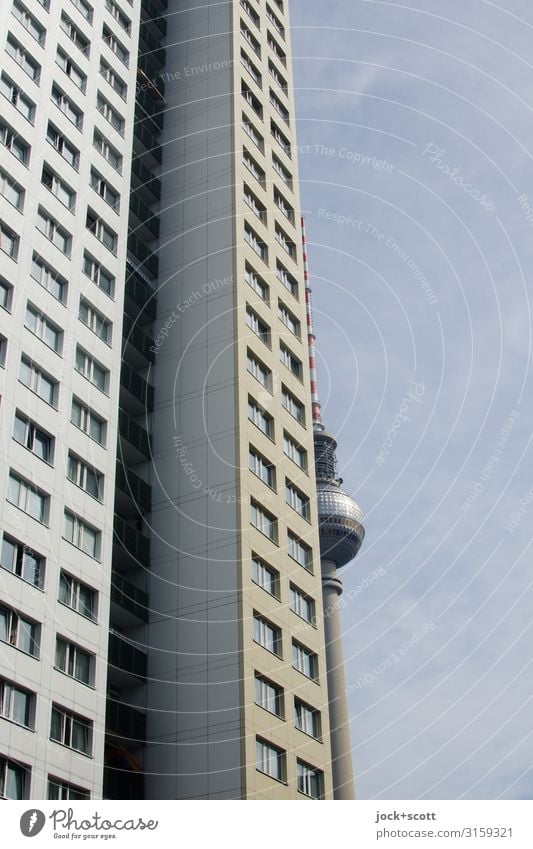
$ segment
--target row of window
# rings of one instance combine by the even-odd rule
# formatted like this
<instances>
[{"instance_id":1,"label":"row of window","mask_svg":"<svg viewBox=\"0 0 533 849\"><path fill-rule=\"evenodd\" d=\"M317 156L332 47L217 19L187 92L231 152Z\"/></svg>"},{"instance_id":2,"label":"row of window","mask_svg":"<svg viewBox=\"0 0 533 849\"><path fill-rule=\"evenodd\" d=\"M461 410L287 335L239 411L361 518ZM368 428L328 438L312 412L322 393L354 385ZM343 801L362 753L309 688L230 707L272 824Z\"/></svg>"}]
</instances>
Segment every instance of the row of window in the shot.
<instances>
[{"instance_id":1,"label":"row of window","mask_svg":"<svg viewBox=\"0 0 533 849\"><path fill-rule=\"evenodd\" d=\"M0 566L38 589L44 590L46 567L46 558L32 548L4 532L0 556ZM58 594L58 600L67 607L96 623L98 610L98 592L94 589L61 569Z\"/></svg>"},{"instance_id":2,"label":"row of window","mask_svg":"<svg viewBox=\"0 0 533 849\"><path fill-rule=\"evenodd\" d=\"M245 185L243 198L245 203L256 217L266 226L268 222L267 215L267 208L265 205L249 187ZM273 194L275 207L280 210L287 220L294 226L295 222L295 217L294 210L289 204L277 187L274 186Z\"/></svg>"},{"instance_id":3,"label":"row of window","mask_svg":"<svg viewBox=\"0 0 533 849\"><path fill-rule=\"evenodd\" d=\"M61 744L75 751L91 757L92 753L92 740L93 722L53 703L51 715L50 740ZM35 706L36 694L20 688L4 679L0 679L0 718L8 719L30 729L34 727ZM0 609L0 629L2 622Z\"/></svg>"},{"instance_id":4,"label":"row of window","mask_svg":"<svg viewBox=\"0 0 533 849\"><path fill-rule=\"evenodd\" d=\"M264 263L268 265L269 259L269 244L245 219L243 227L243 239ZM275 229L274 240L292 260L296 261L297 253L296 242L288 236L276 222Z\"/></svg>"},{"instance_id":5,"label":"row of window","mask_svg":"<svg viewBox=\"0 0 533 849\"><path fill-rule=\"evenodd\" d=\"M277 546L279 542L278 518L252 497L250 504L250 524ZM309 571L312 571L312 562L311 549L290 531L287 531L287 547L289 556Z\"/></svg>"},{"instance_id":6,"label":"row of window","mask_svg":"<svg viewBox=\"0 0 533 849\"><path fill-rule=\"evenodd\" d=\"M251 446L249 448L249 470L270 488L276 491L276 466L256 449ZM287 476L285 479L285 499L287 504L306 520L310 521L310 500L308 496L300 490ZM289 443L289 438L285 437L284 444L293 445L292 440ZM298 452L304 452L304 449L298 448Z\"/></svg>"},{"instance_id":7,"label":"row of window","mask_svg":"<svg viewBox=\"0 0 533 849\"><path fill-rule=\"evenodd\" d=\"M248 303L246 309L246 322L249 328L269 347L271 347L271 328L257 313ZM299 340L301 339L301 323L292 311L278 297L278 318L287 330Z\"/></svg>"},{"instance_id":8,"label":"row of window","mask_svg":"<svg viewBox=\"0 0 533 849\"><path fill-rule=\"evenodd\" d=\"M31 798L30 786L31 782L31 768L19 762L0 756L0 799L22 800ZM86 790L49 774L47 788L47 800L82 800L90 798L90 793Z\"/></svg>"},{"instance_id":9,"label":"row of window","mask_svg":"<svg viewBox=\"0 0 533 849\"><path fill-rule=\"evenodd\" d=\"M252 49L258 58L261 59L261 46L259 41L246 24L242 17L240 20L240 31L243 38ZM286 53L274 36L272 35L271 31L267 29L267 39L268 47L285 68L287 64L287 58ZM273 24L275 30L283 37L284 29L274 13L267 14L269 22ZM249 14L246 8L247 15L259 29L252 15ZM260 17L256 11L257 21ZM278 28L278 23L281 28L281 32ZM247 5L252 8L249 3ZM247 0L242 1L247 3Z\"/></svg>"},{"instance_id":10,"label":"row of window","mask_svg":"<svg viewBox=\"0 0 533 849\"><path fill-rule=\"evenodd\" d=\"M258 613L254 613L253 620L253 641L281 659L283 655L282 646L282 629ZM319 675L317 654L293 638L291 642L292 665L294 669L300 672L308 678L314 681L318 681Z\"/></svg>"},{"instance_id":11,"label":"row of window","mask_svg":"<svg viewBox=\"0 0 533 849\"><path fill-rule=\"evenodd\" d=\"M256 739L256 770L278 781L286 783L287 779L287 752L260 737ZM319 799L323 797L323 772L298 758L296 764L297 788L299 792L314 799Z\"/></svg>"}]
</instances>

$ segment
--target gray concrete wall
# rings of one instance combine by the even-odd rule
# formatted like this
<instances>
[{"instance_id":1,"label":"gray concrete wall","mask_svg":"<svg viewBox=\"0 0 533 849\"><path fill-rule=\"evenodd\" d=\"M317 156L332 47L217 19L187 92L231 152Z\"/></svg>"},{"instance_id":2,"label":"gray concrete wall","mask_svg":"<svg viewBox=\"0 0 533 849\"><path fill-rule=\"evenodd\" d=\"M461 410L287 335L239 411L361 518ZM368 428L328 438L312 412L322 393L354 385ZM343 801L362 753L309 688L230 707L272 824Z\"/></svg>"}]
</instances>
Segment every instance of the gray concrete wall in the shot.
<instances>
[{"instance_id":1,"label":"gray concrete wall","mask_svg":"<svg viewBox=\"0 0 533 849\"><path fill-rule=\"evenodd\" d=\"M152 556L150 591L148 726L146 793L150 798L241 798L241 748L239 622L239 576L236 495L234 303L233 122L231 99L231 4L189 1L170 3L168 21L162 210L168 210L162 217L155 384Z\"/></svg>"}]
</instances>

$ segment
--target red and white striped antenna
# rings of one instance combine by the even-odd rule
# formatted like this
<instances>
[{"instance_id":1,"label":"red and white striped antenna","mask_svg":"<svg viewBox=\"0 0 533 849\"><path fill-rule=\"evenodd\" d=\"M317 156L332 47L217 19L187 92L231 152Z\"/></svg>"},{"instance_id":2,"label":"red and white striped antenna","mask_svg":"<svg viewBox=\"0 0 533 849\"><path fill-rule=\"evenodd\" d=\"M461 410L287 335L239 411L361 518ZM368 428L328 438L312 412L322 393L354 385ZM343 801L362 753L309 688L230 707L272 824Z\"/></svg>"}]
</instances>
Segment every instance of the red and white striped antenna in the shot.
<instances>
[{"instance_id":1,"label":"red and white striped antenna","mask_svg":"<svg viewBox=\"0 0 533 849\"><path fill-rule=\"evenodd\" d=\"M316 360L316 338L313 329L310 278L309 278L305 224L304 218L301 217L304 277L307 326L308 343L309 363L311 388L312 406L312 417L314 426L321 425L321 406L318 395L318 390Z\"/></svg>"}]
</instances>

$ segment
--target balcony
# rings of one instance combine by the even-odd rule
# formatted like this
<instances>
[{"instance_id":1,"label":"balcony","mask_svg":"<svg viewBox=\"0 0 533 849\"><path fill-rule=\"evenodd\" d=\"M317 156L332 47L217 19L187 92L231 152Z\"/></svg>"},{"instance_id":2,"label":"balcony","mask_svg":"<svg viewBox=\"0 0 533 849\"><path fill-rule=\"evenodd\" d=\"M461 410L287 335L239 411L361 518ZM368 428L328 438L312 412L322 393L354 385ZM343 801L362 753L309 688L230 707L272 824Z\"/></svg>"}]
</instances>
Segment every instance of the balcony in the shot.
<instances>
[{"instance_id":1,"label":"balcony","mask_svg":"<svg viewBox=\"0 0 533 849\"><path fill-rule=\"evenodd\" d=\"M116 489L115 496L115 507L124 517L142 515L151 510L151 486L147 483L130 469L126 470L122 462L117 460L115 485Z\"/></svg>"},{"instance_id":2,"label":"balcony","mask_svg":"<svg viewBox=\"0 0 533 849\"><path fill-rule=\"evenodd\" d=\"M120 516L115 513L114 520L114 539L113 566L123 567L125 570L130 567L133 559L135 564L140 565L145 568L149 568L150 562L150 540Z\"/></svg>"},{"instance_id":3,"label":"balcony","mask_svg":"<svg viewBox=\"0 0 533 849\"><path fill-rule=\"evenodd\" d=\"M126 309L137 315L137 321L142 323L155 320L156 316L156 303L155 290L142 275L138 274L128 260L127 263L127 273L125 285L126 305Z\"/></svg>"},{"instance_id":4,"label":"balcony","mask_svg":"<svg viewBox=\"0 0 533 849\"><path fill-rule=\"evenodd\" d=\"M149 92L145 89L138 90L136 97L137 114L136 116L138 120L150 119L156 126L153 128L154 132L161 132L163 128L164 118L164 101L157 99L152 96L153 90L151 86Z\"/></svg>"},{"instance_id":5,"label":"balcony","mask_svg":"<svg viewBox=\"0 0 533 849\"><path fill-rule=\"evenodd\" d=\"M114 631L110 629L108 656L108 661L111 683L116 686L130 686L135 683L134 679L141 679L146 678L147 666L147 655L133 644Z\"/></svg>"},{"instance_id":6,"label":"balcony","mask_svg":"<svg viewBox=\"0 0 533 849\"><path fill-rule=\"evenodd\" d=\"M154 32L154 28L141 21L139 33L139 58L146 56L151 63L157 65L160 71L164 68L166 59L166 49L161 45L162 37Z\"/></svg>"},{"instance_id":7,"label":"balcony","mask_svg":"<svg viewBox=\"0 0 533 849\"><path fill-rule=\"evenodd\" d=\"M134 128L136 147L139 147L139 153L144 157L148 157L157 166L162 164L162 149L158 138L155 137L142 122L136 121Z\"/></svg>"},{"instance_id":8,"label":"balcony","mask_svg":"<svg viewBox=\"0 0 533 849\"><path fill-rule=\"evenodd\" d=\"M127 627L148 621L148 595L125 579L119 574L114 572L112 576L111 587L111 600L112 606L110 619L121 627Z\"/></svg>"},{"instance_id":9,"label":"balcony","mask_svg":"<svg viewBox=\"0 0 533 849\"><path fill-rule=\"evenodd\" d=\"M141 268L149 273L153 278L157 278L159 265L158 257L148 247L134 232L129 232L127 245L128 249L138 261Z\"/></svg>"},{"instance_id":10,"label":"balcony","mask_svg":"<svg viewBox=\"0 0 533 849\"><path fill-rule=\"evenodd\" d=\"M106 743L105 754L104 781L104 799L114 799L118 800L131 799L144 799L144 774L140 771L134 771L127 758L110 742ZM115 762L119 765L114 766Z\"/></svg>"},{"instance_id":11,"label":"balcony","mask_svg":"<svg viewBox=\"0 0 533 849\"><path fill-rule=\"evenodd\" d=\"M150 25L152 29L156 28L159 34L155 37L162 38L166 35L167 29L167 25L166 18L161 15L161 10L156 3L152 2L152 0L143 0L141 8L141 19L143 26Z\"/></svg>"},{"instance_id":12,"label":"balcony","mask_svg":"<svg viewBox=\"0 0 533 849\"><path fill-rule=\"evenodd\" d=\"M159 179L153 175L153 172L140 160L137 158L132 161L132 189L143 196L147 204L153 203L161 200L161 183Z\"/></svg>"},{"instance_id":13,"label":"balcony","mask_svg":"<svg viewBox=\"0 0 533 849\"><path fill-rule=\"evenodd\" d=\"M142 369L155 360L154 351L154 340L142 329L137 321L134 322L126 313L123 318L123 359L135 369Z\"/></svg>"},{"instance_id":14,"label":"balcony","mask_svg":"<svg viewBox=\"0 0 533 849\"><path fill-rule=\"evenodd\" d=\"M120 405L131 415L141 415L147 412L152 412L154 407L154 388L133 369L127 363L123 362L122 364L120 381L123 392L121 391Z\"/></svg>"},{"instance_id":15,"label":"balcony","mask_svg":"<svg viewBox=\"0 0 533 849\"><path fill-rule=\"evenodd\" d=\"M141 711L134 708L127 704L108 698L106 704L106 732L110 735L123 737L124 741L138 742L143 745L146 735L146 715Z\"/></svg>"},{"instance_id":16,"label":"balcony","mask_svg":"<svg viewBox=\"0 0 533 849\"><path fill-rule=\"evenodd\" d=\"M141 426L136 423L132 417L127 414L124 410L119 409L119 442L117 450L118 458L124 463L130 467L137 465L150 459L152 447L150 437L147 431Z\"/></svg>"},{"instance_id":17,"label":"balcony","mask_svg":"<svg viewBox=\"0 0 533 849\"><path fill-rule=\"evenodd\" d=\"M159 238L160 230L160 221L158 217L142 200L136 192L132 191L130 195L130 216L129 223L130 229L139 237L146 241L150 241Z\"/></svg>"}]
</instances>

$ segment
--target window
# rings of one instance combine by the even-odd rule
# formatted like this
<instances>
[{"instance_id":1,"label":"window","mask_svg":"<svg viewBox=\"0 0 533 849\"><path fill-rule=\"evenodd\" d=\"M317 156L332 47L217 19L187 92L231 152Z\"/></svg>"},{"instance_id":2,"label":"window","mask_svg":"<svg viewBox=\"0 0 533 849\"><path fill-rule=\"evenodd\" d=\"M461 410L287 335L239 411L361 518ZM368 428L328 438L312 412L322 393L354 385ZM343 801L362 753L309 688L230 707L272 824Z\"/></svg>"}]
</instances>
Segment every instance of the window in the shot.
<instances>
[{"instance_id":1,"label":"window","mask_svg":"<svg viewBox=\"0 0 533 849\"><path fill-rule=\"evenodd\" d=\"M90 23L92 23L93 15L93 10L90 4L85 0L70 0L73 4L78 10L83 17Z\"/></svg>"},{"instance_id":2,"label":"window","mask_svg":"<svg viewBox=\"0 0 533 849\"><path fill-rule=\"evenodd\" d=\"M58 47L56 57L56 63L71 80L76 87L79 88L82 93L85 93L87 78L78 65L73 62L64 50L60 47Z\"/></svg>"},{"instance_id":3,"label":"window","mask_svg":"<svg viewBox=\"0 0 533 849\"><path fill-rule=\"evenodd\" d=\"M290 223L294 225L295 221L294 209L290 205L285 199L281 193L274 187L274 201L277 207Z\"/></svg>"},{"instance_id":4,"label":"window","mask_svg":"<svg viewBox=\"0 0 533 849\"><path fill-rule=\"evenodd\" d=\"M268 257L268 246L257 234L246 221L244 224L244 241L249 244L253 251L262 259L267 263Z\"/></svg>"},{"instance_id":5,"label":"window","mask_svg":"<svg viewBox=\"0 0 533 849\"><path fill-rule=\"evenodd\" d=\"M67 478L94 498L100 501L103 501L103 475L91 466L69 451L67 471Z\"/></svg>"},{"instance_id":6,"label":"window","mask_svg":"<svg viewBox=\"0 0 533 849\"><path fill-rule=\"evenodd\" d=\"M48 374L23 354L21 360L19 379L23 385L24 385L53 407L57 407L57 399L59 384Z\"/></svg>"},{"instance_id":7,"label":"window","mask_svg":"<svg viewBox=\"0 0 533 849\"><path fill-rule=\"evenodd\" d=\"M278 534L277 525L277 521L275 517L252 499L251 503L250 518L251 524L258 530L274 542L277 543Z\"/></svg>"},{"instance_id":8,"label":"window","mask_svg":"<svg viewBox=\"0 0 533 849\"><path fill-rule=\"evenodd\" d=\"M21 212L23 208L24 198L24 191L23 187L7 174L4 170L0 168L0 192L3 197L16 208Z\"/></svg>"},{"instance_id":9,"label":"window","mask_svg":"<svg viewBox=\"0 0 533 849\"><path fill-rule=\"evenodd\" d=\"M90 556L94 559L98 560L100 555L100 532L69 511L65 509L64 520L64 537L75 546Z\"/></svg>"},{"instance_id":10,"label":"window","mask_svg":"<svg viewBox=\"0 0 533 849\"><path fill-rule=\"evenodd\" d=\"M240 5L246 12L256 27L260 29L260 17L256 10L252 7L251 3L246 0L241 0Z\"/></svg>"},{"instance_id":11,"label":"window","mask_svg":"<svg viewBox=\"0 0 533 849\"><path fill-rule=\"evenodd\" d=\"M6 52L28 75L34 82L38 84L40 79L41 66L37 63L26 49L9 33L7 37L6 46Z\"/></svg>"},{"instance_id":12,"label":"window","mask_svg":"<svg viewBox=\"0 0 533 849\"><path fill-rule=\"evenodd\" d=\"M0 221L0 249L12 259L16 261L18 256L19 236L6 224L2 221Z\"/></svg>"},{"instance_id":13,"label":"window","mask_svg":"<svg viewBox=\"0 0 533 849\"><path fill-rule=\"evenodd\" d=\"M33 17L22 3L17 0L13 0L13 6L12 8L13 14L22 25L42 47L44 46L46 34L45 28Z\"/></svg>"},{"instance_id":14,"label":"window","mask_svg":"<svg viewBox=\"0 0 533 849\"><path fill-rule=\"evenodd\" d=\"M38 641L38 636L39 626L34 622L21 616L18 612L10 608L0 605L0 641L4 642L32 656L37 657L39 652Z\"/></svg>"},{"instance_id":15,"label":"window","mask_svg":"<svg viewBox=\"0 0 533 849\"><path fill-rule=\"evenodd\" d=\"M274 121L271 121L271 134L274 139L288 157L291 158L291 145L289 140L279 128Z\"/></svg>"},{"instance_id":16,"label":"window","mask_svg":"<svg viewBox=\"0 0 533 849\"><path fill-rule=\"evenodd\" d=\"M17 762L0 757L0 798L16 800L22 800L29 798L30 769Z\"/></svg>"},{"instance_id":17,"label":"window","mask_svg":"<svg viewBox=\"0 0 533 849\"><path fill-rule=\"evenodd\" d=\"M43 208L39 206L37 217L37 229L63 253L70 258L72 238L69 232L63 227Z\"/></svg>"},{"instance_id":18,"label":"window","mask_svg":"<svg viewBox=\"0 0 533 849\"><path fill-rule=\"evenodd\" d=\"M288 531L288 555L301 566L309 571L312 571L312 551L310 547L303 542L294 534L290 531Z\"/></svg>"},{"instance_id":19,"label":"window","mask_svg":"<svg viewBox=\"0 0 533 849\"><path fill-rule=\"evenodd\" d=\"M100 445L105 446L106 432L106 425L105 421L86 405L74 397L72 401L71 422L78 428L88 435L92 439Z\"/></svg>"},{"instance_id":20,"label":"window","mask_svg":"<svg viewBox=\"0 0 533 849\"><path fill-rule=\"evenodd\" d=\"M118 234L110 228L103 219L90 209L87 210L86 226L103 245L115 255L117 254L118 240Z\"/></svg>"},{"instance_id":21,"label":"window","mask_svg":"<svg viewBox=\"0 0 533 849\"><path fill-rule=\"evenodd\" d=\"M269 299L269 289L268 285L252 268L248 263L245 263L245 269L244 276L245 280L248 284L262 300L268 303Z\"/></svg>"},{"instance_id":22,"label":"window","mask_svg":"<svg viewBox=\"0 0 533 849\"><path fill-rule=\"evenodd\" d=\"M281 178L286 185L292 190L293 184L292 180L292 176L290 172L281 162L274 153L272 156L272 163L273 169Z\"/></svg>"},{"instance_id":23,"label":"window","mask_svg":"<svg viewBox=\"0 0 533 849\"><path fill-rule=\"evenodd\" d=\"M271 488L275 488L275 468L273 464L253 448L250 445L249 452L249 470L258 477Z\"/></svg>"},{"instance_id":24,"label":"window","mask_svg":"<svg viewBox=\"0 0 533 849\"><path fill-rule=\"evenodd\" d=\"M55 668L69 676L89 686L93 686L94 672L94 655L85 651L78 646L57 636L56 641Z\"/></svg>"},{"instance_id":25,"label":"window","mask_svg":"<svg viewBox=\"0 0 533 849\"><path fill-rule=\"evenodd\" d=\"M292 417L296 419L300 424L305 425L305 409L304 404L299 401L286 387L282 386L282 405Z\"/></svg>"},{"instance_id":26,"label":"window","mask_svg":"<svg viewBox=\"0 0 533 849\"><path fill-rule=\"evenodd\" d=\"M33 333L49 347L57 353L61 353L62 345L62 338L63 334L61 329L51 322L47 316L37 310L35 306L28 302L26 310L25 323L25 327Z\"/></svg>"},{"instance_id":27,"label":"window","mask_svg":"<svg viewBox=\"0 0 533 849\"><path fill-rule=\"evenodd\" d=\"M36 105L3 71L0 76L0 92L19 112L23 117L31 123L34 121Z\"/></svg>"},{"instance_id":28,"label":"window","mask_svg":"<svg viewBox=\"0 0 533 849\"><path fill-rule=\"evenodd\" d=\"M284 709L283 700L283 688L275 684L256 672L255 674L255 703L259 706L276 716L283 717Z\"/></svg>"},{"instance_id":29,"label":"window","mask_svg":"<svg viewBox=\"0 0 533 849\"><path fill-rule=\"evenodd\" d=\"M65 572L61 569L60 578L58 601L81 615L90 619L96 622L97 600L97 592L85 584Z\"/></svg>"},{"instance_id":30,"label":"window","mask_svg":"<svg viewBox=\"0 0 533 849\"><path fill-rule=\"evenodd\" d=\"M276 222L275 229L275 239L282 248L291 258L296 259L296 245L279 226Z\"/></svg>"},{"instance_id":31,"label":"window","mask_svg":"<svg viewBox=\"0 0 533 849\"><path fill-rule=\"evenodd\" d=\"M34 421L17 411L15 415L13 438L39 458L50 464L53 462L53 447L54 441L53 437L38 426Z\"/></svg>"},{"instance_id":32,"label":"window","mask_svg":"<svg viewBox=\"0 0 533 849\"><path fill-rule=\"evenodd\" d=\"M272 567L267 564L260 558L254 554L252 556L252 581L274 597L279 598L279 573Z\"/></svg>"},{"instance_id":33,"label":"window","mask_svg":"<svg viewBox=\"0 0 533 849\"><path fill-rule=\"evenodd\" d=\"M93 143L94 146L115 170L116 170L121 174L123 158L117 149L113 147L103 135L96 128L94 132Z\"/></svg>"},{"instance_id":34,"label":"window","mask_svg":"<svg viewBox=\"0 0 533 849\"><path fill-rule=\"evenodd\" d=\"M323 773L319 770L297 759L297 785L298 791L314 799L321 799L323 794L322 788L323 784Z\"/></svg>"},{"instance_id":35,"label":"window","mask_svg":"<svg viewBox=\"0 0 533 849\"><path fill-rule=\"evenodd\" d=\"M0 678L0 717L9 720L27 728L33 728L33 704L34 694L24 689L18 687L14 684L4 679Z\"/></svg>"},{"instance_id":36,"label":"window","mask_svg":"<svg viewBox=\"0 0 533 849\"><path fill-rule=\"evenodd\" d=\"M263 108L260 101L251 90L243 80L241 83L241 92L244 99L258 117L262 120L263 114Z\"/></svg>"},{"instance_id":37,"label":"window","mask_svg":"<svg viewBox=\"0 0 533 849\"><path fill-rule=\"evenodd\" d=\"M307 451L303 448L284 430L283 443L283 450L285 455L295 463L298 467L304 471L307 471Z\"/></svg>"},{"instance_id":38,"label":"window","mask_svg":"<svg viewBox=\"0 0 533 849\"><path fill-rule=\"evenodd\" d=\"M4 278L0 276L0 307L4 309L9 312L11 311L12 295L13 289L12 285L7 282Z\"/></svg>"},{"instance_id":39,"label":"window","mask_svg":"<svg viewBox=\"0 0 533 849\"><path fill-rule=\"evenodd\" d=\"M8 487L7 500L9 502L36 520L43 524L47 524L48 520L50 496L14 472L10 471Z\"/></svg>"},{"instance_id":40,"label":"window","mask_svg":"<svg viewBox=\"0 0 533 849\"><path fill-rule=\"evenodd\" d=\"M294 297L298 298L298 283L294 276L289 273L281 263L277 260L276 265L276 277L281 283Z\"/></svg>"},{"instance_id":41,"label":"window","mask_svg":"<svg viewBox=\"0 0 533 849\"><path fill-rule=\"evenodd\" d=\"M269 47L280 62L286 67L286 54L273 37L269 31L267 38L267 42Z\"/></svg>"},{"instance_id":42,"label":"window","mask_svg":"<svg viewBox=\"0 0 533 849\"><path fill-rule=\"evenodd\" d=\"M255 335L270 348L270 328L248 304L246 310L246 324Z\"/></svg>"},{"instance_id":43,"label":"window","mask_svg":"<svg viewBox=\"0 0 533 849\"><path fill-rule=\"evenodd\" d=\"M27 166L29 164L30 152L30 146L7 124L0 120L0 143L5 147L23 164Z\"/></svg>"},{"instance_id":44,"label":"window","mask_svg":"<svg viewBox=\"0 0 533 849\"><path fill-rule=\"evenodd\" d=\"M114 294L115 277L108 271L96 260L89 254L85 250L83 261L83 272L106 294L112 298Z\"/></svg>"},{"instance_id":45,"label":"window","mask_svg":"<svg viewBox=\"0 0 533 849\"><path fill-rule=\"evenodd\" d=\"M49 121L47 129L47 140L58 152L64 160L76 170L78 170L80 157L80 151Z\"/></svg>"},{"instance_id":46,"label":"window","mask_svg":"<svg viewBox=\"0 0 533 849\"><path fill-rule=\"evenodd\" d=\"M127 68L129 62L129 52L125 47L113 33L108 26L104 23L102 34L103 41L106 43L111 50Z\"/></svg>"},{"instance_id":47,"label":"window","mask_svg":"<svg viewBox=\"0 0 533 849\"><path fill-rule=\"evenodd\" d=\"M83 800L90 799L90 793L65 781L49 777L48 780L48 785L47 800Z\"/></svg>"},{"instance_id":48,"label":"window","mask_svg":"<svg viewBox=\"0 0 533 849\"><path fill-rule=\"evenodd\" d=\"M5 534L3 535L0 564L3 568L36 587L42 589L44 585L45 560L41 555L37 554L28 546Z\"/></svg>"},{"instance_id":49,"label":"window","mask_svg":"<svg viewBox=\"0 0 533 849\"><path fill-rule=\"evenodd\" d=\"M92 722L81 717L54 704L52 708L50 739L77 751L90 756L92 751Z\"/></svg>"},{"instance_id":50,"label":"window","mask_svg":"<svg viewBox=\"0 0 533 849\"><path fill-rule=\"evenodd\" d=\"M85 56L89 56L90 50L90 41L73 22L65 12L62 12L61 16L60 25L61 29L63 30L71 41Z\"/></svg>"},{"instance_id":51,"label":"window","mask_svg":"<svg viewBox=\"0 0 533 849\"><path fill-rule=\"evenodd\" d=\"M271 24L273 25L277 33L283 38L285 37L285 30L281 22L271 8L267 4L266 11L266 15Z\"/></svg>"},{"instance_id":52,"label":"window","mask_svg":"<svg viewBox=\"0 0 533 849\"><path fill-rule=\"evenodd\" d=\"M268 66L269 72L273 79L279 87L283 90L284 94L287 94L288 88L287 82L284 78L279 72L272 61L269 58L268 62Z\"/></svg>"},{"instance_id":53,"label":"window","mask_svg":"<svg viewBox=\"0 0 533 849\"><path fill-rule=\"evenodd\" d=\"M272 371L266 366L248 349L247 362L247 371L264 387L270 392L272 389Z\"/></svg>"},{"instance_id":54,"label":"window","mask_svg":"<svg viewBox=\"0 0 533 849\"><path fill-rule=\"evenodd\" d=\"M290 586L290 609L301 618L310 623L314 624L315 620L315 604L314 600L292 584Z\"/></svg>"},{"instance_id":55,"label":"window","mask_svg":"<svg viewBox=\"0 0 533 849\"><path fill-rule=\"evenodd\" d=\"M107 393L108 389L109 371L106 369L90 355L78 346L76 352L75 368L81 374L102 392Z\"/></svg>"},{"instance_id":56,"label":"window","mask_svg":"<svg viewBox=\"0 0 533 849\"><path fill-rule=\"evenodd\" d=\"M125 31L129 36L131 28L131 23L129 19L122 11L117 3L112 0L105 0L105 6L107 10L114 18Z\"/></svg>"},{"instance_id":57,"label":"window","mask_svg":"<svg viewBox=\"0 0 533 849\"><path fill-rule=\"evenodd\" d=\"M84 297L80 298L79 313L79 319L97 336L108 344L111 344L111 339L112 323L99 311L89 303Z\"/></svg>"},{"instance_id":58,"label":"window","mask_svg":"<svg viewBox=\"0 0 533 849\"><path fill-rule=\"evenodd\" d=\"M256 769L260 772L265 774L279 781L285 781L286 767L285 761L286 756L284 751L258 738L256 740Z\"/></svg>"},{"instance_id":59,"label":"window","mask_svg":"<svg viewBox=\"0 0 533 849\"><path fill-rule=\"evenodd\" d=\"M65 93L54 83L52 87L51 95L51 99L59 109L78 130L82 130L83 120L83 113Z\"/></svg>"},{"instance_id":60,"label":"window","mask_svg":"<svg viewBox=\"0 0 533 849\"><path fill-rule=\"evenodd\" d=\"M120 196L117 190L112 187L109 183L95 168L91 168L90 182L91 186L105 201L115 212L119 211Z\"/></svg>"},{"instance_id":61,"label":"window","mask_svg":"<svg viewBox=\"0 0 533 849\"><path fill-rule=\"evenodd\" d=\"M310 519L310 498L306 495L287 479L286 480L286 484L285 493L286 503L300 515L304 518L308 520Z\"/></svg>"},{"instance_id":62,"label":"window","mask_svg":"<svg viewBox=\"0 0 533 849\"><path fill-rule=\"evenodd\" d=\"M293 640L292 647L292 664L295 669L303 674L307 677L313 680L317 680L318 676L318 658L316 654L297 642Z\"/></svg>"},{"instance_id":63,"label":"window","mask_svg":"<svg viewBox=\"0 0 533 849\"><path fill-rule=\"evenodd\" d=\"M281 657L282 649L282 642L281 629L270 622L258 614L254 612L253 623L253 640L273 654Z\"/></svg>"},{"instance_id":64,"label":"window","mask_svg":"<svg viewBox=\"0 0 533 849\"><path fill-rule=\"evenodd\" d=\"M294 708L294 717L295 727L299 730L319 740L321 735L320 724L320 712L295 697Z\"/></svg>"},{"instance_id":65,"label":"window","mask_svg":"<svg viewBox=\"0 0 533 849\"><path fill-rule=\"evenodd\" d=\"M256 84L261 88L262 78L260 71L257 68L251 61L244 50L241 48L241 63L250 75Z\"/></svg>"},{"instance_id":66,"label":"window","mask_svg":"<svg viewBox=\"0 0 533 849\"><path fill-rule=\"evenodd\" d=\"M241 18L240 25L240 30L241 34L246 41L250 46L256 55L260 58L261 56L261 51L260 44L258 40L251 32Z\"/></svg>"},{"instance_id":67,"label":"window","mask_svg":"<svg viewBox=\"0 0 533 849\"><path fill-rule=\"evenodd\" d=\"M125 120L100 93L98 93L97 100L97 109L103 116L113 127L118 132L123 136L124 132Z\"/></svg>"},{"instance_id":68,"label":"window","mask_svg":"<svg viewBox=\"0 0 533 849\"><path fill-rule=\"evenodd\" d=\"M290 370L292 374L300 380L302 380L303 369L302 362L299 358L296 357L284 343L280 342L279 357L280 361Z\"/></svg>"},{"instance_id":69,"label":"window","mask_svg":"<svg viewBox=\"0 0 533 849\"><path fill-rule=\"evenodd\" d=\"M250 189L245 184L244 189L244 202L249 207L252 212L262 223L266 224L267 222L266 208L264 204L258 200L258 199Z\"/></svg>"},{"instance_id":70,"label":"window","mask_svg":"<svg viewBox=\"0 0 533 849\"><path fill-rule=\"evenodd\" d=\"M34 251L32 259L32 265L31 276L55 298L62 303L66 302L68 284L65 278L63 277L49 265Z\"/></svg>"},{"instance_id":71,"label":"window","mask_svg":"<svg viewBox=\"0 0 533 849\"><path fill-rule=\"evenodd\" d=\"M301 335L301 326L300 322L290 310L278 299L278 316L281 321L290 332L299 339Z\"/></svg>"},{"instance_id":72,"label":"window","mask_svg":"<svg viewBox=\"0 0 533 849\"><path fill-rule=\"evenodd\" d=\"M247 118L243 112L242 121L242 126L243 130L257 148L262 152L264 152L264 140L262 135L257 131L253 125Z\"/></svg>"},{"instance_id":73,"label":"window","mask_svg":"<svg viewBox=\"0 0 533 849\"><path fill-rule=\"evenodd\" d=\"M7 338L0 334L0 367L4 368L5 366L7 350Z\"/></svg>"},{"instance_id":74,"label":"window","mask_svg":"<svg viewBox=\"0 0 533 849\"><path fill-rule=\"evenodd\" d=\"M100 73L106 81L123 100L126 100L127 94L127 85L108 63L105 59L101 58L100 61Z\"/></svg>"},{"instance_id":75,"label":"window","mask_svg":"<svg viewBox=\"0 0 533 849\"><path fill-rule=\"evenodd\" d=\"M264 189L265 183L265 172L257 163L254 159L248 152L244 147L243 150L243 163L253 176Z\"/></svg>"},{"instance_id":76,"label":"window","mask_svg":"<svg viewBox=\"0 0 533 849\"><path fill-rule=\"evenodd\" d=\"M273 439L274 428L273 423L273 417L269 414L250 396L248 398L248 419L263 433L271 439Z\"/></svg>"},{"instance_id":77,"label":"window","mask_svg":"<svg viewBox=\"0 0 533 849\"><path fill-rule=\"evenodd\" d=\"M280 100L271 88L269 90L269 101L272 106L279 116L289 125L289 111Z\"/></svg>"}]
</instances>

